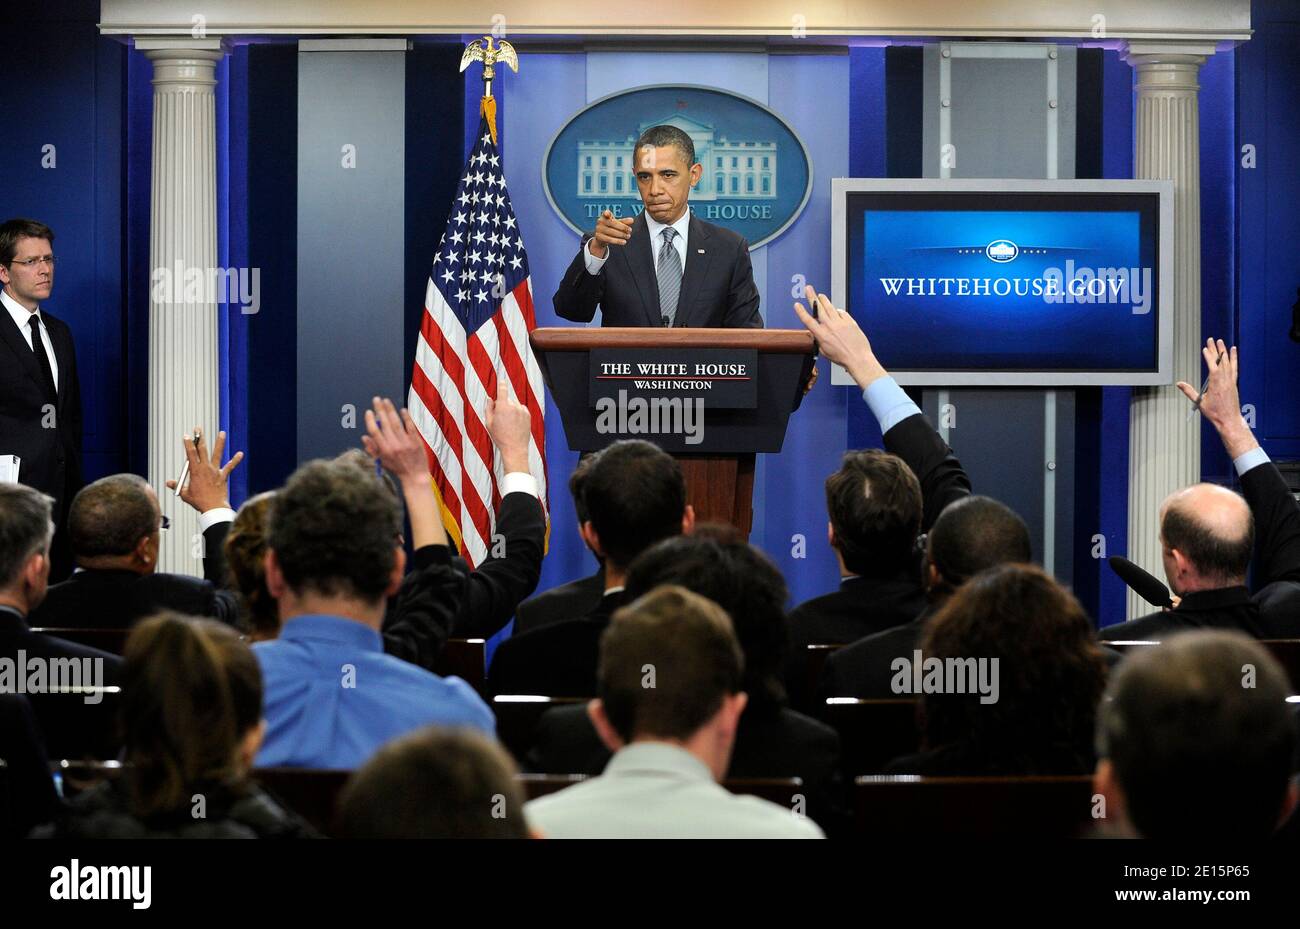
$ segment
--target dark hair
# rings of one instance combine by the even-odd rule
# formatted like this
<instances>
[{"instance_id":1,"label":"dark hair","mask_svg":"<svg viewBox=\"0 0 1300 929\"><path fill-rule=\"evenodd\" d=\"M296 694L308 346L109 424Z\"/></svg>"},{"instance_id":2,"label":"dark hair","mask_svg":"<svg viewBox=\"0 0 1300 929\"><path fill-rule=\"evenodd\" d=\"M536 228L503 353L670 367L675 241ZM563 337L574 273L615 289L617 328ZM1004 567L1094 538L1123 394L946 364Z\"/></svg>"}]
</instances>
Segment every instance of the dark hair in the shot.
<instances>
[{"instance_id":1,"label":"dark hair","mask_svg":"<svg viewBox=\"0 0 1300 929\"><path fill-rule=\"evenodd\" d=\"M504 750L495 742L474 730L427 727L386 744L350 778L339 799L339 832L342 837L356 839L448 839L527 838L529 833L523 813L524 796L516 781L516 767Z\"/></svg>"},{"instance_id":2,"label":"dark hair","mask_svg":"<svg viewBox=\"0 0 1300 929\"><path fill-rule=\"evenodd\" d=\"M669 146L676 148L683 156L688 167L696 163L695 149L691 137L681 129L670 125L655 125L642 132L636 143L635 151L640 152L643 147L648 146L655 148Z\"/></svg>"},{"instance_id":3,"label":"dark hair","mask_svg":"<svg viewBox=\"0 0 1300 929\"><path fill-rule=\"evenodd\" d=\"M9 265L15 258L18 242L24 238L46 239L52 246L54 241L54 233L47 225L33 220L22 218L12 218L0 224L0 264Z\"/></svg>"},{"instance_id":4,"label":"dark hair","mask_svg":"<svg viewBox=\"0 0 1300 929\"><path fill-rule=\"evenodd\" d=\"M1110 759L1123 794L1128 818L1141 835L1148 838L1241 839L1266 837L1276 829L1288 788L1295 736L1294 724L1285 701L1291 690L1286 674L1265 648L1237 631L1196 629L1171 636L1160 645L1131 651L1114 674L1099 713L1097 753Z\"/></svg>"},{"instance_id":5,"label":"dark hair","mask_svg":"<svg viewBox=\"0 0 1300 929\"><path fill-rule=\"evenodd\" d=\"M397 540L401 530L400 511L394 498L374 479L350 464L317 460L301 466L278 492L271 505L267 545L273 552L288 584L296 592L310 590L327 596L338 595L353 596L375 604L382 599L395 564Z\"/></svg>"},{"instance_id":6,"label":"dark hair","mask_svg":"<svg viewBox=\"0 0 1300 929\"><path fill-rule=\"evenodd\" d=\"M1165 546L1182 552L1203 577L1223 582L1244 583L1254 549L1254 519L1242 502L1247 512L1246 532L1238 538L1226 538L1215 533L1213 528L1201 521L1189 506L1173 503L1165 508L1159 532Z\"/></svg>"},{"instance_id":7,"label":"dark hair","mask_svg":"<svg viewBox=\"0 0 1300 929\"><path fill-rule=\"evenodd\" d=\"M937 518L928 535L927 558L941 576L941 583L934 593L941 597L950 593L972 576L993 566L1010 563L1027 563L1032 561L1032 548L1028 527L1020 516L1000 501L985 496L971 495L957 500L945 507Z\"/></svg>"},{"instance_id":8,"label":"dark hair","mask_svg":"<svg viewBox=\"0 0 1300 929\"><path fill-rule=\"evenodd\" d=\"M585 488L590 469L599 453L595 453L580 457L569 477L568 488L574 503L576 520L580 526L590 519L585 499Z\"/></svg>"},{"instance_id":9,"label":"dark hair","mask_svg":"<svg viewBox=\"0 0 1300 929\"><path fill-rule=\"evenodd\" d=\"M607 561L620 568L625 568L641 552L656 542L680 533L686 504L686 487L680 467L672 457L651 443L640 440L623 440L615 443L603 450L589 468L583 492L591 521Z\"/></svg>"},{"instance_id":10,"label":"dark hair","mask_svg":"<svg viewBox=\"0 0 1300 929\"><path fill-rule=\"evenodd\" d=\"M232 585L239 592L244 622L256 640L274 639L281 629L278 605L267 589L264 558L267 547L267 525L275 491L269 491L250 498L239 509L224 542L225 561Z\"/></svg>"},{"instance_id":11,"label":"dark hair","mask_svg":"<svg viewBox=\"0 0 1300 929\"><path fill-rule=\"evenodd\" d=\"M995 702L981 704L979 692L926 694L921 695L924 741L928 749L957 744L972 746L984 757L995 761L1001 773L1026 775L1085 773L1092 770L1092 736L1097 705L1105 683L1106 667L1089 618L1073 595L1037 566L1008 564L992 568L965 582L928 622L921 646L923 662L935 657L946 664L984 659L997 659L998 691Z\"/></svg>"},{"instance_id":12,"label":"dark hair","mask_svg":"<svg viewBox=\"0 0 1300 929\"><path fill-rule=\"evenodd\" d=\"M716 715L725 697L742 690L743 658L729 618L719 605L676 585L664 585L615 612L601 638L597 691L612 727L628 742L640 737L687 739Z\"/></svg>"},{"instance_id":13,"label":"dark hair","mask_svg":"<svg viewBox=\"0 0 1300 929\"><path fill-rule=\"evenodd\" d=\"M150 536L159 529L159 507L149 492L149 484L138 475L122 473L104 477L82 488L73 500L68 517L68 527L70 543L75 556L85 558L131 554L142 538Z\"/></svg>"},{"instance_id":14,"label":"dark hair","mask_svg":"<svg viewBox=\"0 0 1300 929\"><path fill-rule=\"evenodd\" d=\"M638 556L629 568L626 581L627 596L635 599L662 585L677 585L711 600L727 612L744 656L745 671L741 686L751 697L746 712L778 707L785 703L782 662L786 645L785 605L789 593L779 569L762 553L744 541L726 541L703 537L698 533L693 536L680 536L659 542Z\"/></svg>"},{"instance_id":15,"label":"dark hair","mask_svg":"<svg viewBox=\"0 0 1300 929\"><path fill-rule=\"evenodd\" d=\"M245 781L236 756L240 740L261 721L262 681L259 665L250 648L230 628L214 621L163 613L136 623L126 641L121 678L121 715L132 810L139 817L176 811L188 805L195 790L214 785L238 789Z\"/></svg>"},{"instance_id":16,"label":"dark hair","mask_svg":"<svg viewBox=\"0 0 1300 929\"><path fill-rule=\"evenodd\" d=\"M30 558L39 553L48 553L54 529L51 516L54 499L36 490L21 484L0 483L0 588L6 588L13 584Z\"/></svg>"},{"instance_id":17,"label":"dark hair","mask_svg":"<svg viewBox=\"0 0 1300 929\"><path fill-rule=\"evenodd\" d=\"M911 568L915 572L913 555L922 517L922 502L919 482L907 464L896 455L872 449L845 452L839 469L826 479L825 488L828 514L835 534L837 547L847 569L856 575L879 578L892 576Z\"/></svg>"}]
</instances>

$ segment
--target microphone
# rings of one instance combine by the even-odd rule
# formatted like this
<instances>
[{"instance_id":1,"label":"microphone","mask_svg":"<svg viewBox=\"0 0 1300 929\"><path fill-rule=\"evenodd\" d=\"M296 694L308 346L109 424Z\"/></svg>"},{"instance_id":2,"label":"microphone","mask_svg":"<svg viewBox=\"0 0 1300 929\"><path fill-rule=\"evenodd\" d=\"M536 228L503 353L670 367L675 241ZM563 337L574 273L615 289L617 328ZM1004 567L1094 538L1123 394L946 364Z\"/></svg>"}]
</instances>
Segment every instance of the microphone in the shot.
<instances>
[{"instance_id":1,"label":"microphone","mask_svg":"<svg viewBox=\"0 0 1300 929\"><path fill-rule=\"evenodd\" d=\"M1121 556L1109 556L1108 561L1109 565L1125 584L1150 604L1159 607L1172 607L1172 602L1168 588L1155 577L1131 561Z\"/></svg>"},{"instance_id":2,"label":"microphone","mask_svg":"<svg viewBox=\"0 0 1300 929\"><path fill-rule=\"evenodd\" d=\"M663 327L667 328L671 327L671 321L669 316L664 313L661 317L661 323Z\"/></svg>"}]
</instances>

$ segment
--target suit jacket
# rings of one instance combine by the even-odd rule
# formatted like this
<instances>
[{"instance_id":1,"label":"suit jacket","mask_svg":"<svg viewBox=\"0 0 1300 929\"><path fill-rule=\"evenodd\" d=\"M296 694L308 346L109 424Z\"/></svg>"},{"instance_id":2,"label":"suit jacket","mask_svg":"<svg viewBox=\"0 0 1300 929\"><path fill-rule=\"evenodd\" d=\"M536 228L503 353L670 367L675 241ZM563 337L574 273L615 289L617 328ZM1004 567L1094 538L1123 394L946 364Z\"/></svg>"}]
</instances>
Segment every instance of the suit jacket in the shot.
<instances>
[{"instance_id":1,"label":"suit jacket","mask_svg":"<svg viewBox=\"0 0 1300 929\"><path fill-rule=\"evenodd\" d=\"M853 577L842 579L839 590L807 601L792 610L788 615L789 647L786 668L786 684L792 705L803 708L813 695L807 693L805 666L808 644L846 644L911 621L925 608L925 597L921 588L918 570L888 579Z\"/></svg>"},{"instance_id":2,"label":"suit jacket","mask_svg":"<svg viewBox=\"0 0 1300 929\"><path fill-rule=\"evenodd\" d=\"M604 595L596 609L582 618L565 621L511 637L497 648L489 671L488 686L494 694L538 694L552 696L590 697L595 695L599 641L614 612L629 600L623 590Z\"/></svg>"},{"instance_id":3,"label":"suit jacket","mask_svg":"<svg viewBox=\"0 0 1300 929\"><path fill-rule=\"evenodd\" d=\"M0 693L0 759L4 760L7 796L0 792L0 839L24 838L33 827L52 820L61 806L51 775L42 737L28 698L24 694Z\"/></svg>"},{"instance_id":4,"label":"suit jacket","mask_svg":"<svg viewBox=\"0 0 1300 929\"><path fill-rule=\"evenodd\" d=\"M15 454L21 457L19 482L42 491L56 500L54 519L56 526L63 526L72 497L81 488L82 409L72 330L64 323L42 308L41 315L50 336L58 369L58 397L49 396L39 364L31 348L7 311L0 310L0 454ZM55 429L44 428L44 405L53 403L55 410Z\"/></svg>"},{"instance_id":5,"label":"suit jacket","mask_svg":"<svg viewBox=\"0 0 1300 929\"><path fill-rule=\"evenodd\" d=\"M915 648L919 648L925 623L932 611L926 611L910 622L873 634L834 652L827 657L822 669L817 698L819 703L828 697L855 697L865 699L881 699L899 697L890 686L895 673L890 665L897 657L905 657L911 662Z\"/></svg>"},{"instance_id":6,"label":"suit jacket","mask_svg":"<svg viewBox=\"0 0 1300 929\"><path fill-rule=\"evenodd\" d=\"M727 778L802 777L809 816L831 834L844 821L840 769L840 740L836 731L822 722L785 707L747 707L740 719ZM583 704L552 708L540 717L528 764L535 772L560 774L577 773L596 775L602 772L612 755L597 735Z\"/></svg>"},{"instance_id":7,"label":"suit jacket","mask_svg":"<svg viewBox=\"0 0 1300 929\"><path fill-rule=\"evenodd\" d=\"M462 637L490 637L502 629L510 620L520 603L534 591L540 578L546 532L545 515L539 500L528 492L514 492L503 496L496 518L496 531L504 540L503 557L487 557L472 572L459 556L453 562L466 573L468 585L463 603L454 620L453 634Z\"/></svg>"},{"instance_id":8,"label":"suit jacket","mask_svg":"<svg viewBox=\"0 0 1300 929\"><path fill-rule=\"evenodd\" d=\"M1274 462L1268 461L1247 471L1241 478L1242 491L1251 509L1256 529L1254 576L1257 589L1253 596L1242 586L1186 594L1176 609L1151 613L1137 619L1103 628L1099 636L1105 640L1156 638L1186 629L1207 627L1237 629L1255 637L1290 637L1300 634L1300 505L1292 496Z\"/></svg>"},{"instance_id":9,"label":"suit jacket","mask_svg":"<svg viewBox=\"0 0 1300 929\"><path fill-rule=\"evenodd\" d=\"M691 214L686 241L687 254L674 326L697 328L762 328L763 322L759 310L760 296L754 281L747 241L730 230L700 220ZM645 216L641 214L633 221L630 240L623 246L610 246L608 256L599 274L593 275L586 270L584 254L589 236L584 236L581 247L565 274L552 300L558 317L578 322L591 322L598 305L602 313L602 326L633 327L661 327L661 311L652 246Z\"/></svg>"},{"instance_id":10,"label":"suit jacket","mask_svg":"<svg viewBox=\"0 0 1300 929\"><path fill-rule=\"evenodd\" d=\"M239 601L233 592L217 586L224 571L223 543L232 523L220 521L204 533L204 579L166 573L141 575L125 570L93 569L78 571L67 580L49 587L45 600L31 613L30 622L35 627L127 629L138 620L162 610L172 610L183 614L213 618L232 626L239 626Z\"/></svg>"},{"instance_id":11,"label":"suit jacket","mask_svg":"<svg viewBox=\"0 0 1300 929\"><path fill-rule=\"evenodd\" d=\"M587 614L597 608L603 595L605 584L603 567L593 575L550 589L519 604L515 614L514 634L519 634Z\"/></svg>"},{"instance_id":12,"label":"suit jacket","mask_svg":"<svg viewBox=\"0 0 1300 929\"><path fill-rule=\"evenodd\" d=\"M107 699L93 704L42 693L27 696L44 737L47 748L52 757L115 757L120 746L116 734L116 702ZM98 683L103 686L118 686L122 661L118 656L51 636L32 632L26 619L11 608L0 607L0 657L16 662L21 650L26 658L57 659L98 660L102 676Z\"/></svg>"}]
</instances>

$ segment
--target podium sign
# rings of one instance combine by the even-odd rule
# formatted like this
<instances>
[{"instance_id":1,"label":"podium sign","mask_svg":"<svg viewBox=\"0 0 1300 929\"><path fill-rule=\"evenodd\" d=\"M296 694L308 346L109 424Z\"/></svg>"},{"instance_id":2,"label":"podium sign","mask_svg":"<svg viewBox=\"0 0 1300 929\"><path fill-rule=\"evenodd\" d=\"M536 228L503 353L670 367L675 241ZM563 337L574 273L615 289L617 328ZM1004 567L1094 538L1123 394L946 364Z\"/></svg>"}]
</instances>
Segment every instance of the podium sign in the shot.
<instances>
[{"instance_id":1,"label":"podium sign","mask_svg":"<svg viewBox=\"0 0 1300 929\"><path fill-rule=\"evenodd\" d=\"M780 452L791 412L798 407L813 364L813 342L810 333L791 330L614 328L538 328L529 337L546 384L560 413L570 450L597 451L621 439L642 439L658 446L679 460L698 519L727 521L748 533L752 518L752 495L755 452Z\"/></svg>"}]
</instances>

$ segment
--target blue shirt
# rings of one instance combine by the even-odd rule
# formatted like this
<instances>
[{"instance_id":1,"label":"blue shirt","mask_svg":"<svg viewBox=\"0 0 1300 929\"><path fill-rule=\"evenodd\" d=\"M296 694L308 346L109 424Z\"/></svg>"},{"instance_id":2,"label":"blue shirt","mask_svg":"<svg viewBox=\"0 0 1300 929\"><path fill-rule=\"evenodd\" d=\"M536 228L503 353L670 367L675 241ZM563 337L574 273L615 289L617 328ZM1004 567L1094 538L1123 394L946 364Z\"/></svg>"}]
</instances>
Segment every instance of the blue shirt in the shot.
<instances>
[{"instance_id":1,"label":"blue shirt","mask_svg":"<svg viewBox=\"0 0 1300 929\"><path fill-rule=\"evenodd\" d=\"M443 677L384 653L381 634L357 621L329 615L303 615L286 622L277 640L255 643L253 649L263 672L266 738L256 759L256 766L291 766L326 769L353 769L363 764L384 743L426 725L467 726L494 735L494 715L468 683L456 677Z\"/></svg>"}]
</instances>

